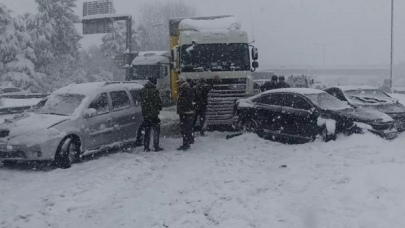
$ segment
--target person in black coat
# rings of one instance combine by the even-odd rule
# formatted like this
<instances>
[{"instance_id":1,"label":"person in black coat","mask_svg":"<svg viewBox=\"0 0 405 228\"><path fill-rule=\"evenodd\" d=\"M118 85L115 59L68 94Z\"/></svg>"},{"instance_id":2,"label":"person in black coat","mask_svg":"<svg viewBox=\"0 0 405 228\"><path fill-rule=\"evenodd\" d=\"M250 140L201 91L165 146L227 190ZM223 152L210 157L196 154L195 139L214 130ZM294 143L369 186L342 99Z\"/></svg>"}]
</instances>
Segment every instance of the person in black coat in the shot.
<instances>
[{"instance_id":1,"label":"person in black coat","mask_svg":"<svg viewBox=\"0 0 405 228\"><path fill-rule=\"evenodd\" d=\"M200 121L200 133L203 137L205 135L206 125L206 114L208 102L208 95L213 86L208 84L207 83L206 79L200 79L196 86L194 88L194 95L195 109L195 113L193 123L192 127L193 126L194 127L198 118Z\"/></svg>"},{"instance_id":2,"label":"person in black coat","mask_svg":"<svg viewBox=\"0 0 405 228\"><path fill-rule=\"evenodd\" d=\"M267 91L268 90L277 89L279 85L278 84L278 77L275 75L273 75L271 79L271 81L266 82L261 86L260 91L263 92Z\"/></svg>"},{"instance_id":3,"label":"person in black coat","mask_svg":"<svg viewBox=\"0 0 405 228\"><path fill-rule=\"evenodd\" d=\"M160 128L160 123L159 114L162 109L162 103L159 92L155 85L151 82L147 82L144 87L141 91L141 100L142 114L144 121L143 126L145 130L144 141L144 150L149 153L150 149L150 138L152 127L153 129L153 150L156 152L164 150L159 146Z\"/></svg>"},{"instance_id":4,"label":"person in black coat","mask_svg":"<svg viewBox=\"0 0 405 228\"><path fill-rule=\"evenodd\" d=\"M194 141L192 133L193 128L192 124L194 115L193 98L193 91L189 84L185 80L181 79L177 81L178 83L178 91L177 112L180 119L181 131L183 139L183 145L178 148L178 150L187 150L190 148L190 144Z\"/></svg>"},{"instance_id":5,"label":"person in black coat","mask_svg":"<svg viewBox=\"0 0 405 228\"><path fill-rule=\"evenodd\" d=\"M289 84L285 82L285 78L282 74L281 76L279 76L278 88L290 88L290 85Z\"/></svg>"}]
</instances>

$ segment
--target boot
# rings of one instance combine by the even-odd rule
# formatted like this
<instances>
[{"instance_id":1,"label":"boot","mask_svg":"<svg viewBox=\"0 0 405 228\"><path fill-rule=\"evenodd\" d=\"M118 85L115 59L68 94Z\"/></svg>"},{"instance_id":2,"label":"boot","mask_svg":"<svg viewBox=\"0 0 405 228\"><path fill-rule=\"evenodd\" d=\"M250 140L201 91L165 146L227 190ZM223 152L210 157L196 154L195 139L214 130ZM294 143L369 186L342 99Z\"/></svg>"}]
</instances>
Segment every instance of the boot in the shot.
<instances>
[{"instance_id":1,"label":"boot","mask_svg":"<svg viewBox=\"0 0 405 228\"><path fill-rule=\"evenodd\" d=\"M164 149L158 146L157 146L155 147L154 147L153 151L156 152L164 151Z\"/></svg>"},{"instance_id":2,"label":"boot","mask_svg":"<svg viewBox=\"0 0 405 228\"><path fill-rule=\"evenodd\" d=\"M179 150L185 151L189 149L190 149L190 145L184 145L180 146L177 150L178 150L181 151Z\"/></svg>"},{"instance_id":3,"label":"boot","mask_svg":"<svg viewBox=\"0 0 405 228\"><path fill-rule=\"evenodd\" d=\"M145 147L144 152L150 152L151 151L150 148L146 148Z\"/></svg>"}]
</instances>

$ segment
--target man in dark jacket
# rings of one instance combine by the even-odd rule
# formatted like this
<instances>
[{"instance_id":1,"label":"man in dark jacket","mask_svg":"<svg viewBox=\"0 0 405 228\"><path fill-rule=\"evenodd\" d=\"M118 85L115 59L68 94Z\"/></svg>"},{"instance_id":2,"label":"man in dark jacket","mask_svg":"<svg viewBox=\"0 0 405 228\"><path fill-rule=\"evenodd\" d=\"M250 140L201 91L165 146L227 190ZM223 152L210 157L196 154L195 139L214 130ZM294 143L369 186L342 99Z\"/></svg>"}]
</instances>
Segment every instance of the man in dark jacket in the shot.
<instances>
[{"instance_id":1,"label":"man in dark jacket","mask_svg":"<svg viewBox=\"0 0 405 228\"><path fill-rule=\"evenodd\" d=\"M192 126L194 127L196 123L198 118L199 118L200 122L200 133L203 137L206 129L206 114L208 102L208 95L211 89L212 89L212 85L208 85L206 79L200 79L196 86L194 88L194 95L195 109L195 113Z\"/></svg>"},{"instance_id":2,"label":"man in dark jacket","mask_svg":"<svg viewBox=\"0 0 405 228\"><path fill-rule=\"evenodd\" d=\"M180 119L181 131L183 139L183 145L178 148L178 150L187 150L190 148L190 144L193 143L192 129L193 127L192 125L194 113L193 100L193 91L189 84L185 80L181 79L177 81L178 83L178 91L177 112L179 115Z\"/></svg>"},{"instance_id":3,"label":"man in dark jacket","mask_svg":"<svg viewBox=\"0 0 405 228\"><path fill-rule=\"evenodd\" d=\"M290 88L290 85L289 84L285 82L285 78L282 74L281 76L279 76L278 88Z\"/></svg>"},{"instance_id":4,"label":"man in dark jacket","mask_svg":"<svg viewBox=\"0 0 405 228\"><path fill-rule=\"evenodd\" d=\"M159 146L160 128L160 123L159 114L162 109L162 102L160 97L159 92L154 84L148 81L144 86L144 87L141 91L141 97L142 115L144 119L143 125L145 129L144 142L144 150L149 153L150 149L150 143L151 129L153 129L153 150L157 152L164 150Z\"/></svg>"},{"instance_id":5,"label":"man in dark jacket","mask_svg":"<svg viewBox=\"0 0 405 228\"><path fill-rule=\"evenodd\" d=\"M273 75L270 82L269 81L264 83L261 87L260 89L262 93L263 92L264 92L268 90L277 89L278 87L278 77L275 75Z\"/></svg>"}]
</instances>

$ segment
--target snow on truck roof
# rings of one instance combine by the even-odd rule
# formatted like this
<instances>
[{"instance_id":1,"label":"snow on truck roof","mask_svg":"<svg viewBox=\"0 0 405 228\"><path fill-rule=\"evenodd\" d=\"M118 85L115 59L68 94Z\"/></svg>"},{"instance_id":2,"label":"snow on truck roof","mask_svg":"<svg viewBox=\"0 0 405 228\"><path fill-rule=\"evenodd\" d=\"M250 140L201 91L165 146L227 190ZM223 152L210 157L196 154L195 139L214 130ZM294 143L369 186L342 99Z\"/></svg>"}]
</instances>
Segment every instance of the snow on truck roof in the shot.
<instances>
[{"instance_id":1,"label":"snow on truck roof","mask_svg":"<svg viewBox=\"0 0 405 228\"><path fill-rule=\"evenodd\" d=\"M66 86L56 90L51 94L72 94L91 95L98 92L99 90L103 89L108 90L116 88L123 88L121 87L130 88L135 88L140 89L144 87L141 84L133 82L90 82L92 83L73 84Z\"/></svg>"},{"instance_id":2,"label":"snow on truck roof","mask_svg":"<svg viewBox=\"0 0 405 228\"><path fill-rule=\"evenodd\" d=\"M185 19L181 21L179 25L179 29L180 31L191 30L195 31L208 30L218 30L222 29L229 30L239 30L241 27L240 21L239 23L236 18L232 16L228 16L230 17L225 17L221 18L205 20L191 19Z\"/></svg>"},{"instance_id":3,"label":"snow on truck roof","mask_svg":"<svg viewBox=\"0 0 405 228\"><path fill-rule=\"evenodd\" d=\"M170 56L170 52L168 51L142 51L144 52L140 52L139 51L138 56L147 56L145 57L150 56Z\"/></svg>"},{"instance_id":4,"label":"snow on truck roof","mask_svg":"<svg viewBox=\"0 0 405 228\"><path fill-rule=\"evenodd\" d=\"M150 56L138 56L133 60L131 64L134 65L154 65L159 63L170 64L169 58L167 56L159 55L152 55Z\"/></svg>"}]
</instances>

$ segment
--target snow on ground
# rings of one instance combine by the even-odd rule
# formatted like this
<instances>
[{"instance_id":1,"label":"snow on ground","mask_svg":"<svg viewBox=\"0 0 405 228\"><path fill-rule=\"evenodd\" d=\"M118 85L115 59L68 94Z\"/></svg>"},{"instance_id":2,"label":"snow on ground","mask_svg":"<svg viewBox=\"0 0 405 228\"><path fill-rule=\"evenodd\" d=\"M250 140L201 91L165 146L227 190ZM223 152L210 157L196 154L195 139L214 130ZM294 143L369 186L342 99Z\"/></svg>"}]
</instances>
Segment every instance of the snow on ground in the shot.
<instances>
[{"instance_id":1,"label":"snow on ground","mask_svg":"<svg viewBox=\"0 0 405 228\"><path fill-rule=\"evenodd\" d=\"M213 132L207 137L197 137L191 151L179 152L174 149L180 145L180 139L164 138L161 143L167 151L156 153L144 153L140 147L128 153L111 154L73 165L71 169L42 169L32 170L22 167L10 168L0 167L0 227L27 227L31 228L54 227L98 227L168 227L173 228L188 227L284 227L288 228L363 227L405 227L405 183L402 175L405 171L404 134L393 141L387 141L371 134L342 137L331 143L314 142L302 145L285 145L261 139L250 133L226 141L226 133Z\"/></svg>"}]
</instances>

